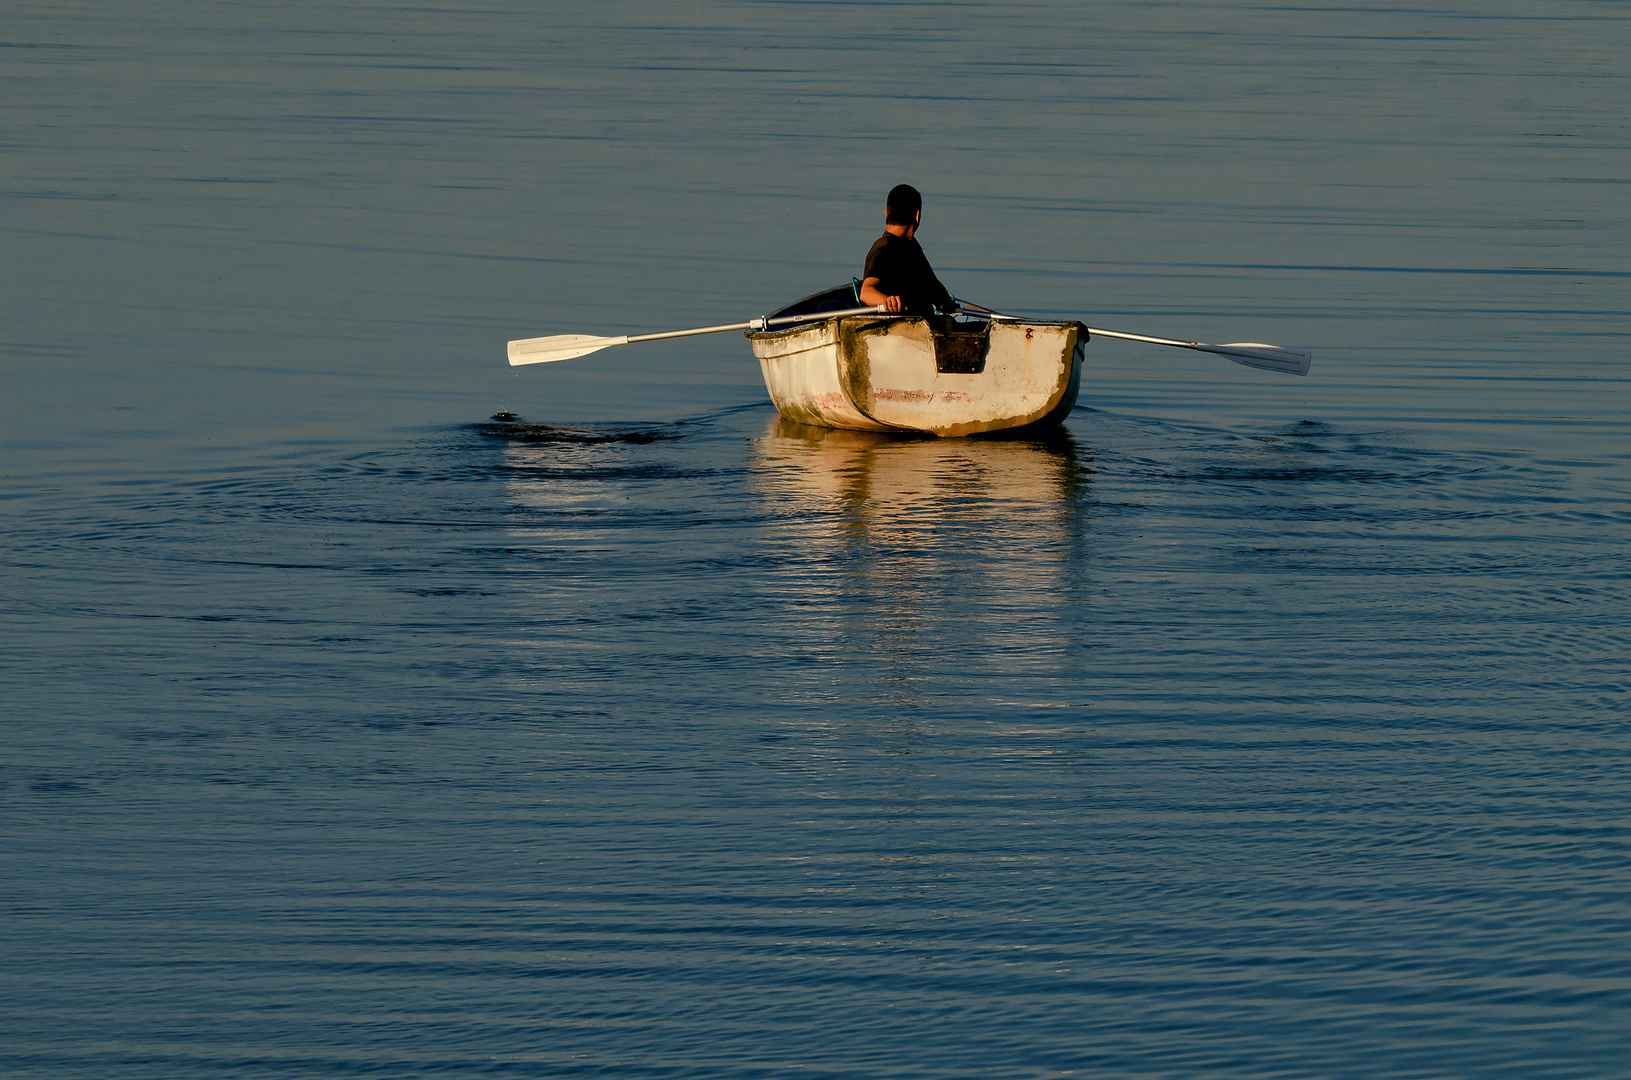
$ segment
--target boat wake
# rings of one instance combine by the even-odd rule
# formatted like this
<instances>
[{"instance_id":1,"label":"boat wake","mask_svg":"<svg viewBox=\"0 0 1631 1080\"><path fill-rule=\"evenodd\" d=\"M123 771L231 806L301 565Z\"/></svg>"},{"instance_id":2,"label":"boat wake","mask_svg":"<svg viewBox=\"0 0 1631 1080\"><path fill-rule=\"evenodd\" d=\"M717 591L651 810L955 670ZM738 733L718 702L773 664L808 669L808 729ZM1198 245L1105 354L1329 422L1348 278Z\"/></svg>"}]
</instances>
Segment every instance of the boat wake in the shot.
<instances>
[{"instance_id":1,"label":"boat wake","mask_svg":"<svg viewBox=\"0 0 1631 1080\"><path fill-rule=\"evenodd\" d=\"M660 441L684 438L684 432L648 427L632 428L616 425L594 425L570 427L530 423L509 411L493 414L489 421L469 425L469 429L488 437L524 443L554 443L578 445L604 443L647 444Z\"/></svg>"}]
</instances>

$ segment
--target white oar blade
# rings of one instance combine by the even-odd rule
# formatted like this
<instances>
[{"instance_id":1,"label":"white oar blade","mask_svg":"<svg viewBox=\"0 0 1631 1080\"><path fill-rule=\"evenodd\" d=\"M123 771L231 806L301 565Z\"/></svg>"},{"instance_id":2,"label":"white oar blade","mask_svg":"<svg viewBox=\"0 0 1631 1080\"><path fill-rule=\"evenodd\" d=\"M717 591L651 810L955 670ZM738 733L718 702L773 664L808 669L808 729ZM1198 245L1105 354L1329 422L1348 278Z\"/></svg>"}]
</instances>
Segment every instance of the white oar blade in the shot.
<instances>
[{"instance_id":1,"label":"white oar blade","mask_svg":"<svg viewBox=\"0 0 1631 1080\"><path fill-rule=\"evenodd\" d=\"M571 334L510 341L507 348L509 364L513 366L552 362L573 359L610 347L627 343L627 336L609 337L598 337L589 335Z\"/></svg>"},{"instance_id":2,"label":"white oar blade","mask_svg":"<svg viewBox=\"0 0 1631 1080\"><path fill-rule=\"evenodd\" d=\"M1210 349L1242 365L1281 373L1307 376L1313 355L1309 351L1286 348L1259 343L1230 343Z\"/></svg>"}]
</instances>

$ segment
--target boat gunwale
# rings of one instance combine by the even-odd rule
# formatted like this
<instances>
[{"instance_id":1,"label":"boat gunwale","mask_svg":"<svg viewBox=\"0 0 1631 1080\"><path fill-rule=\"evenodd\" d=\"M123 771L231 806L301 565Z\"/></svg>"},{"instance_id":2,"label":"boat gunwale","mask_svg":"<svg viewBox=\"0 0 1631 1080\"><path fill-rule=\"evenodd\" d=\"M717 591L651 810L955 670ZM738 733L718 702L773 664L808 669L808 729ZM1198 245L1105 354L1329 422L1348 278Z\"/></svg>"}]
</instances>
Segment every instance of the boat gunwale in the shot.
<instances>
[{"instance_id":1,"label":"boat gunwale","mask_svg":"<svg viewBox=\"0 0 1631 1080\"><path fill-rule=\"evenodd\" d=\"M915 319L927 322L931 318L952 318L952 316L924 316L904 313L896 314L843 316L838 318L823 318L818 314L813 316L809 322L776 329L756 330L751 329L744 331L744 336L751 340L771 340L808 332L821 326L846 324L853 325L860 323L879 324ZM1088 327L1079 320L1037 320L1006 318L973 320L962 325L988 327L998 325L1025 327L1079 327L1082 341L1088 340ZM931 325L931 334L936 329Z\"/></svg>"}]
</instances>

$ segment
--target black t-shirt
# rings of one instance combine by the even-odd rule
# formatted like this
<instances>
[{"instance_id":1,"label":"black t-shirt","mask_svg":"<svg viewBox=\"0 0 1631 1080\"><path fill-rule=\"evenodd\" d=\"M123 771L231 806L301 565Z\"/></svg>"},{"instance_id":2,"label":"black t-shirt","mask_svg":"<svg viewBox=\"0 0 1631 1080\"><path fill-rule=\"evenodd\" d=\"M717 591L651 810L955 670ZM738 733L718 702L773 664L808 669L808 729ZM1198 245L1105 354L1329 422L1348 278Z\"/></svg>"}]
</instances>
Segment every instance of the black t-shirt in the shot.
<instances>
[{"instance_id":1,"label":"black t-shirt","mask_svg":"<svg viewBox=\"0 0 1631 1080\"><path fill-rule=\"evenodd\" d=\"M863 279L875 277L879 279L878 287L884 294L901 296L910 314L931 314L935 307L948 311L953 302L951 295L938 280L915 238L899 236L886 232L871 247L865 261Z\"/></svg>"}]
</instances>

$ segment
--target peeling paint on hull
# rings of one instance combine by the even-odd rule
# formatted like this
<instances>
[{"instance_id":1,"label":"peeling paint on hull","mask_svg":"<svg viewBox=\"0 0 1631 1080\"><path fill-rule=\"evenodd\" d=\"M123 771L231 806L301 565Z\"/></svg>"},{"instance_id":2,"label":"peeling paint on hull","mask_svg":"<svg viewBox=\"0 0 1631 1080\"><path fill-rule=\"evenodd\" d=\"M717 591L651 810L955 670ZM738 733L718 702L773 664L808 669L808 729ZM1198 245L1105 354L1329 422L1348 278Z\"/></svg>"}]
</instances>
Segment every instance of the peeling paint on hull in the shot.
<instances>
[{"instance_id":1,"label":"peeling paint on hull","mask_svg":"<svg viewBox=\"0 0 1631 1080\"><path fill-rule=\"evenodd\" d=\"M1076 322L997 322L978 324L957 323L943 317L867 316L832 319L779 331L746 333L762 368L768 392L782 417L800 424L855 430L924 432L950 437L1060 422L1076 402L1087 328Z\"/></svg>"}]
</instances>

